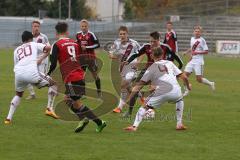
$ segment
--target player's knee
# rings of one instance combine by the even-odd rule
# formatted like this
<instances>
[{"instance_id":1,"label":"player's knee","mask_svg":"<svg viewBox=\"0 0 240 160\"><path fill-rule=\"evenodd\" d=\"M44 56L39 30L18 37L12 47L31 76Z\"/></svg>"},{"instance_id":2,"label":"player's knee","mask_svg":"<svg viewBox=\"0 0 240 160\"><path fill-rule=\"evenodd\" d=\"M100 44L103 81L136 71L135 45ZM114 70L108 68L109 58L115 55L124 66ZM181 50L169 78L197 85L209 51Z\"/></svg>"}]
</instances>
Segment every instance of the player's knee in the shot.
<instances>
[{"instance_id":1,"label":"player's knee","mask_svg":"<svg viewBox=\"0 0 240 160\"><path fill-rule=\"evenodd\" d=\"M197 82L202 83L202 77L196 77Z\"/></svg>"},{"instance_id":2,"label":"player's knee","mask_svg":"<svg viewBox=\"0 0 240 160\"><path fill-rule=\"evenodd\" d=\"M98 80L99 82L100 78L97 73L93 75L93 76L96 81Z\"/></svg>"}]
</instances>

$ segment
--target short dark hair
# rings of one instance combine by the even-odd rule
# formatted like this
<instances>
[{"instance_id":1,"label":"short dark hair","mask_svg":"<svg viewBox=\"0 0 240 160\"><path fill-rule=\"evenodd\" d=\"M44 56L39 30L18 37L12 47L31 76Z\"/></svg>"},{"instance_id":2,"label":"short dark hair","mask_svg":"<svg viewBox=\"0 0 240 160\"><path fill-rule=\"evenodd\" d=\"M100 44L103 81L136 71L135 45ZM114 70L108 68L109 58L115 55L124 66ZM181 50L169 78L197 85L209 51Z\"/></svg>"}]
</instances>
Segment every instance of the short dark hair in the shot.
<instances>
[{"instance_id":1,"label":"short dark hair","mask_svg":"<svg viewBox=\"0 0 240 160\"><path fill-rule=\"evenodd\" d=\"M165 24L169 24L173 25L174 24L170 21L169 21Z\"/></svg>"},{"instance_id":2,"label":"short dark hair","mask_svg":"<svg viewBox=\"0 0 240 160\"><path fill-rule=\"evenodd\" d=\"M35 20L33 21L32 22L32 26L35 22L36 23L40 25L40 22L36 20Z\"/></svg>"},{"instance_id":3,"label":"short dark hair","mask_svg":"<svg viewBox=\"0 0 240 160\"><path fill-rule=\"evenodd\" d=\"M156 31L155 31L151 33L150 34L150 35L153 39L158 40L159 40L160 36L160 33Z\"/></svg>"},{"instance_id":4,"label":"short dark hair","mask_svg":"<svg viewBox=\"0 0 240 160\"><path fill-rule=\"evenodd\" d=\"M22 42L26 42L32 39L33 39L33 34L32 33L28 31L24 31L22 34Z\"/></svg>"},{"instance_id":5,"label":"short dark hair","mask_svg":"<svg viewBox=\"0 0 240 160\"><path fill-rule=\"evenodd\" d=\"M55 27L57 33L60 33L58 34L64 33L68 31L68 24L65 22L58 22Z\"/></svg>"},{"instance_id":6,"label":"short dark hair","mask_svg":"<svg viewBox=\"0 0 240 160\"><path fill-rule=\"evenodd\" d=\"M120 26L118 30L119 32L122 31L126 31L128 34L128 28L125 26Z\"/></svg>"},{"instance_id":7,"label":"short dark hair","mask_svg":"<svg viewBox=\"0 0 240 160\"><path fill-rule=\"evenodd\" d=\"M156 47L152 49L153 53L152 51L154 57L158 58L162 56L163 52L162 48L160 47Z\"/></svg>"}]
</instances>

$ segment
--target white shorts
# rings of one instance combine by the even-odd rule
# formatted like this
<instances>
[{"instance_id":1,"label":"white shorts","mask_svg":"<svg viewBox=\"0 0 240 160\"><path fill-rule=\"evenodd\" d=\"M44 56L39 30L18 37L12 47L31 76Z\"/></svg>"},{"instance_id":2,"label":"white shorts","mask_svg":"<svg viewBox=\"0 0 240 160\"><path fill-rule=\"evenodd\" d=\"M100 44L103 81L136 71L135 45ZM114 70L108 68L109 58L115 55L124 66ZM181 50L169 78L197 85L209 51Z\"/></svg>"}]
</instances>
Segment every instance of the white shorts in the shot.
<instances>
[{"instance_id":1,"label":"white shorts","mask_svg":"<svg viewBox=\"0 0 240 160\"><path fill-rule=\"evenodd\" d=\"M149 96L147 97L146 101L146 105L149 106L153 107L154 108L159 108L162 104L166 102L170 102L175 103L182 99L182 96L181 87L174 87L170 92L160 95L156 92L155 92Z\"/></svg>"},{"instance_id":2,"label":"white shorts","mask_svg":"<svg viewBox=\"0 0 240 160\"><path fill-rule=\"evenodd\" d=\"M203 65L198 63L194 63L190 61L185 67L185 70L183 71L190 73L192 73L194 70L195 74L196 75L203 75Z\"/></svg>"},{"instance_id":3,"label":"white shorts","mask_svg":"<svg viewBox=\"0 0 240 160\"><path fill-rule=\"evenodd\" d=\"M38 65L38 68L39 72L44 73L46 74L48 70L48 64L46 63L40 63L42 64Z\"/></svg>"},{"instance_id":4,"label":"white shorts","mask_svg":"<svg viewBox=\"0 0 240 160\"><path fill-rule=\"evenodd\" d=\"M53 81L51 77L42 73L34 71L27 71L23 74L21 74L15 73L15 88L17 92L23 92L28 84L31 84L37 86L39 88L41 88L47 86L51 86L53 83Z\"/></svg>"}]
</instances>

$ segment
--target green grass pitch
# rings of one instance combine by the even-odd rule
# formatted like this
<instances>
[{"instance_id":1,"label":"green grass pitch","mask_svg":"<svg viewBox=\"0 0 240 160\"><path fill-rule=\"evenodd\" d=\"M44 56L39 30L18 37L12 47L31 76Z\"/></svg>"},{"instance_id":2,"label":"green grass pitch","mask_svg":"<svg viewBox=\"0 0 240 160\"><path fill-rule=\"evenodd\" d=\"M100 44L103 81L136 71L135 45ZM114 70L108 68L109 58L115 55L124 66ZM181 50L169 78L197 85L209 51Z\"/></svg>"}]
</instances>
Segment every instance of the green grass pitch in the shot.
<instances>
[{"instance_id":1,"label":"green grass pitch","mask_svg":"<svg viewBox=\"0 0 240 160\"><path fill-rule=\"evenodd\" d=\"M0 50L0 156L0 160L78 160L171 160L240 160L240 107L239 103L240 93L240 58L228 58L209 56L205 56L205 74L208 79L216 82L216 90L214 93L206 86L197 83L192 75L190 79L193 89L189 96L185 98L185 125L188 126L188 130L179 132L175 130L176 121L172 118L175 113L175 105L171 104L165 104L156 112L156 121L146 122L142 123L138 131L134 133L127 133L121 129L125 127L131 123L127 120L123 120L117 114L109 113L101 117L107 121L107 127L99 134L95 132L95 124L91 123L82 133L76 134L73 131L78 122L68 122L60 120L55 120L45 116L44 112L47 101L47 89L36 90L37 95L37 99L32 101L24 100L28 93L26 92L19 107L14 115L12 124L7 126L3 123L9 109L9 104L15 93L14 88L13 59L13 55L12 50L6 49ZM100 74L102 78L102 88L106 91L115 93L110 80L110 64L107 55L98 53L98 56L103 60L104 64L103 68ZM97 102L86 98L85 102L92 107L96 106ZM58 96L56 103L60 100L61 96ZM94 83L88 85L94 87Z\"/></svg>"}]
</instances>

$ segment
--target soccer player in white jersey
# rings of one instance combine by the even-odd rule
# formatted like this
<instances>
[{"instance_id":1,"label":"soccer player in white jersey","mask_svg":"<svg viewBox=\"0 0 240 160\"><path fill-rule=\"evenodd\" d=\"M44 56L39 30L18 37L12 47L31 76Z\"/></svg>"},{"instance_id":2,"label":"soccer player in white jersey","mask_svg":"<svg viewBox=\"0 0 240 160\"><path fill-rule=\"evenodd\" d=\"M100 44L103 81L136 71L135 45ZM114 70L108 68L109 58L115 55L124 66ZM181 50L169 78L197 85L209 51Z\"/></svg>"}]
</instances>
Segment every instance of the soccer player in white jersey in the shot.
<instances>
[{"instance_id":1,"label":"soccer player in white jersey","mask_svg":"<svg viewBox=\"0 0 240 160\"><path fill-rule=\"evenodd\" d=\"M184 130L187 128L183 125L182 120L184 105L183 98L180 85L179 85L176 77L181 78L187 86L189 90L191 90L191 86L188 81L188 79L171 61L163 60L161 59L163 54L163 50L159 47L153 49L153 53L152 55L154 62L146 71L141 79L139 83L134 86L130 95L130 98L142 89L144 85L151 84L155 89L153 93L146 99L145 105L141 106L138 111L136 115L135 120L133 125L124 129L130 131L135 131L138 129L139 125L143 119L148 109L152 109L154 108L161 107L163 103L167 102L171 102L176 103L176 113L177 121L176 130Z\"/></svg>"},{"instance_id":2,"label":"soccer player in white jersey","mask_svg":"<svg viewBox=\"0 0 240 160\"><path fill-rule=\"evenodd\" d=\"M110 58L114 59L118 59L120 63L128 60L133 54L137 54L140 47L140 46L137 41L133 40L134 39L129 39L128 34L128 28L125 26L120 26L119 30L119 37L118 39L114 41L114 46L117 53L110 53ZM120 64L121 85L121 96L118 107L116 107L112 112L119 113L122 111L123 107L126 103L127 95L128 97L130 86L131 88L131 83L134 78L136 78L136 68L138 61L137 59L126 65L123 66L123 68Z\"/></svg>"},{"instance_id":3,"label":"soccer player in white jersey","mask_svg":"<svg viewBox=\"0 0 240 160\"><path fill-rule=\"evenodd\" d=\"M210 81L207 79L203 77L204 56L204 55L208 54L208 47L206 42L204 38L202 36L201 38L202 28L201 26L195 26L194 29L194 37L191 38L191 48L185 53L190 54L191 54L191 60L189 61L185 67L184 73L185 73L188 78L194 70L196 76L196 80L200 83L202 83L209 86L213 90L215 90L215 83ZM189 91L185 86L185 91L183 95L185 96L188 95Z\"/></svg>"},{"instance_id":4,"label":"soccer player in white jersey","mask_svg":"<svg viewBox=\"0 0 240 160\"><path fill-rule=\"evenodd\" d=\"M5 124L10 124L14 113L17 107L20 103L24 91L28 84L36 85L39 89L46 86L50 86L54 84L53 80L48 76L43 73L39 72L38 67L38 65L42 63L42 62L48 55L51 49L51 46L45 45L45 44L32 42L33 38L32 32L24 31L22 35L22 40L23 44L18 47L14 50L14 62L15 82L15 86L16 94L13 98L10 105L10 109L7 117L5 121L4 120ZM39 57L40 53L42 55Z\"/></svg>"},{"instance_id":5,"label":"soccer player in white jersey","mask_svg":"<svg viewBox=\"0 0 240 160\"><path fill-rule=\"evenodd\" d=\"M46 35L40 32L40 22L36 20L32 22L32 26L33 42L45 44L50 45L50 44ZM53 107L54 101L57 94L57 91L51 87L49 87L48 94L48 102L45 113L48 116L50 116L57 119L59 118L55 113ZM38 67L39 71L46 74L48 69L48 57L46 57ZM34 99L35 97L35 93L32 85L30 84L28 85L28 89L30 93L30 95L25 99ZM41 55L42 54L38 55L41 56Z\"/></svg>"}]
</instances>

